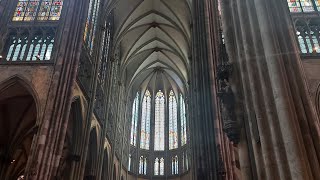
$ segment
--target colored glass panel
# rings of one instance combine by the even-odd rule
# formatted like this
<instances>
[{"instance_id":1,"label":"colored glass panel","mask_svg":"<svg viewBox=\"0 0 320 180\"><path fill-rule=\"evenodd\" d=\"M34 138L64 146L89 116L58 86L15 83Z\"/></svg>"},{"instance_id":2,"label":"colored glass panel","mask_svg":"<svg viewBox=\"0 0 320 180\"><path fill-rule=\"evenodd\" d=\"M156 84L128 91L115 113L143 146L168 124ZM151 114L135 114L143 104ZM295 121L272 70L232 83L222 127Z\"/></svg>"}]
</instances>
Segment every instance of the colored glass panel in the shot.
<instances>
[{"instance_id":1,"label":"colored glass panel","mask_svg":"<svg viewBox=\"0 0 320 180\"><path fill-rule=\"evenodd\" d=\"M314 1L318 11L320 11L320 0L316 0Z\"/></svg>"},{"instance_id":2,"label":"colored glass panel","mask_svg":"<svg viewBox=\"0 0 320 180\"><path fill-rule=\"evenodd\" d=\"M143 167L144 165L143 156L141 156L139 162L139 174L143 174Z\"/></svg>"},{"instance_id":3,"label":"colored glass panel","mask_svg":"<svg viewBox=\"0 0 320 180\"><path fill-rule=\"evenodd\" d=\"M287 0L290 12L302 12L302 9L301 9L299 0Z\"/></svg>"},{"instance_id":4,"label":"colored glass panel","mask_svg":"<svg viewBox=\"0 0 320 180\"><path fill-rule=\"evenodd\" d=\"M150 139L150 127L151 109L151 95L149 91L147 90L144 96L142 104L141 130L140 147L141 149L145 149L147 150L149 149Z\"/></svg>"},{"instance_id":5,"label":"colored glass panel","mask_svg":"<svg viewBox=\"0 0 320 180\"><path fill-rule=\"evenodd\" d=\"M164 95L161 90L159 90L156 95L155 102L155 136L154 143L155 141L154 148L157 151L163 151L165 148L165 140L164 142L165 136L165 132L164 134L165 128L165 99Z\"/></svg>"},{"instance_id":6,"label":"colored glass panel","mask_svg":"<svg viewBox=\"0 0 320 180\"><path fill-rule=\"evenodd\" d=\"M160 175L164 175L164 158L161 158L160 161Z\"/></svg>"},{"instance_id":7,"label":"colored glass panel","mask_svg":"<svg viewBox=\"0 0 320 180\"><path fill-rule=\"evenodd\" d=\"M59 20L60 18L63 5L63 0L19 0L16 7L12 20L15 21L32 21L36 19L40 21L53 20Z\"/></svg>"},{"instance_id":8,"label":"colored glass panel","mask_svg":"<svg viewBox=\"0 0 320 180\"><path fill-rule=\"evenodd\" d=\"M137 130L138 117L139 109L139 93L137 93L133 103L132 112L132 118L131 122L132 120L131 127L131 139L130 141L131 145L136 146Z\"/></svg>"},{"instance_id":9,"label":"colored glass panel","mask_svg":"<svg viewBox=\"0 0 320 180\"><path fill-rule=\"evenodd\" d=\"M181 93L180 96L180 114L181 130L181 144L182 146L186 144L187 142L187 130L186 115L186 111L185 102L183 97Z\"/></svg>"},{"instance_id":10,"label":"colored glass panel","mask_svg":"<svg viewBox=\"0 0 320 180\"><path fill-rule=\"evenodd\" d=\"M38 20L48 20L48 18L50 14L50 8L52 4L52 0L42 0L38 15Z\"/></svg>"},{"instance_id":11,"label":"colored glass panel","mask_svg":"<svg viewBox=\"0 0 320 180\"><path fill-rule=\"evenodd\" d=\"M90 54L92 53L94 40L95 38L95 34L97 23L97 18L99 14L100 0L90 0L86 24L85 27L84 40L86 43L86 47L90 50Z\"/></svg>"},{"instance_id":12,"label":"colored glass panel","mask_svg":"<svg viewBox=\"0 0 320 180\"><path fill-rule=\"evenodd\" d=\"M27 8L25 10L25 16L23 20L26 21L31 21L35 19L37 12L36 14L39 5L40 3L39 1L41 0L35 0L33 1L29 1Z\"/></svg>"},{"instance_id":13,"label":"colored glass panel","mask_svg":"<svg viewBox=\"0 0 320 180\"><path fill-rule=\"evenodd\" d=\"M174 92L171 89L169 96L169 150L178 148L178 140L177 115L177 103Z\"/></svg>"},{"instance_id":14,"label":"colored glass panel","mask_svg":"<svg viewBox=\"0 0 320 180\"><path fill-rule=\"evenodd\" d=\"M300 0L301 5L304 12L311 12L315 11L312 0Z\"/></svg>"},{"instance_id":15,"label":"colored glass panel","mask_svg":"<svg viewBox=\"0 0 320 180\"><path fill-rule=\"evenodd\" d=\"M159 175L159 159L157 158L155 159L154 168L154 175Z\"/></svg>"},{"instance_id":16,"label":"colored glass panel","mask_svg":"<svg viewBox=\"0 0 320 180\"><path fill-rule=\"evenodd\" d=\"M52 4L50 13L49 20L59 20L61 15L63 4L63 0L54 0Z\"/></svg>"},{"instance_id":17,"label":"colored glass panel","mask_svg":"<svg viewBox=\"0 0 320 180\"><path fill-rule=\"evenodd\" d=\"M129 154L128 165L128 170L131 171L131 157L132 159L131 154Z\"/></svg>"},{"instance_id":18,"label":"colored glass panel","mask_svg":"<svg viewBox=\"0 0 320 180\"><path fill-rule=\"evenodd\" d=\"M17 5L15 11L13 18L13 21L23 21L26 10L28 3L29 0L19 0Z\"/></svg>"}]
</instances>

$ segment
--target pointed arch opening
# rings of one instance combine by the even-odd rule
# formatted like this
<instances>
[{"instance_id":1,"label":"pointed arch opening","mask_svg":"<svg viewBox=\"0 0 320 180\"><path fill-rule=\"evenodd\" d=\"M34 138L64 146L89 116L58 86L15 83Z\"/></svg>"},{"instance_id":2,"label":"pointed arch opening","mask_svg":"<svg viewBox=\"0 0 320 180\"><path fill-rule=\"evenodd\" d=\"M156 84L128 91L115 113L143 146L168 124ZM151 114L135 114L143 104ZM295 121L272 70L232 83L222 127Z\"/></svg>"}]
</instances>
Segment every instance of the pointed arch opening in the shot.
<instances>
[{"instance_id":1,"label":"pointed arch opening","mask_svg":"<svg viewBox=\"0 0 320 180\"><path fill-rule=\"evenodd\" d=\"M37 121L37 112L36 101L33 94L29 90L27 83L20 79L15 78L6 83L0 85L0 179L12 179L25 178L25 169L29 160L33 139L38 130Z\"/></svg>"}]
</instances>

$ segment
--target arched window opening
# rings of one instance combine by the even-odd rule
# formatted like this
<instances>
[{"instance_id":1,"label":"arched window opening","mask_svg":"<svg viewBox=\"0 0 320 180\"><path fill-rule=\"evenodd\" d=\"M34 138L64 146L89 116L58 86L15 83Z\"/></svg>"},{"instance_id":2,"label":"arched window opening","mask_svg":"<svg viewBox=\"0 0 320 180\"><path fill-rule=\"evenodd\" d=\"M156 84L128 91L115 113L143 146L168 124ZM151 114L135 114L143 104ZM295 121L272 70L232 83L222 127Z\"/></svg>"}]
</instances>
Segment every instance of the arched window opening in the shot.
<instances>
[{"instance_id":1,"label":"arched window opening","mask_svg":"<svg viewBox=\"0 0 320 180\"><path fill-rule=\"evenodd\" d=\"M154 175L159 175L160 165L160 163L159 160L160 162L159 158L156 158L154 164Z\"/></svg>"},{"instance_id":2,"label":"arched window opening","mask_svg":"<svg viewBox=\"0 0 320 180\"><path fill-rule=\"evenodd\" d=\"M165 132L164 134L165 128L165 98L163 92L160 90L159 90L156 95L155 100L155 137L154 142L156 142L154 145L155 152L156 151L163 151L165 148Z\"/></svg>"},{"instance_id":3,"label":"arched window opening","mask_svg":"<svg viewBox=\"0 0 320 180\"><path fill-rule=\"evenodd\" d=\"M161 158L160 161L160 175L164 175L164 158Z\"/></svg>"},{"instance_id":4,"label":"arched window opening","mask_svg":"<svg viewBox=\"0 0 320 180\"><path fill-rule=\"evenodd\" d=\"M138 121L139 107L139 93L137 93L133 103L132 112L131 128L131 132L130 141L131 145L136 146L137 138L137 125Z\"/></svg>"},{"instance_id":5,"label":"arched window opening","mask_svg":"<svg viewBox=\"0 0 320 180\"><path fill-rule=\"evenodd\" d=\"M1 179L25 179L25 169L27 165L30 154L32 150L32 142L34 141L34 137L35 133L33 133L36 127L37 115L37 110L36 103L32 95L22 80L15 78L1 85L0 92L0 149ZM16 140L18 136L20 140Z\"/></svg>"},{"instance_id":6,"label":"arched window opening","mask_svg":"<svg viewBox=\"0 0 320 180\"><path fill-rule=\"evenodd\" d=\"M307 50L305 42L303 37L301 33L302 32L297 31L298 41L300 47L301 53L305 54L306 52L307 54Z\"/></svg>"},{"instance_id":7,"label":"arched window opening","mask_svg":"<svg viewBox=\"0 0 320 180\"><path fill-rule=\"evenodd\" d=\"M147 158L143 156L140 157L139 166L139 174L146 175L147 173Z\"/></svg>"},{"instance_id":8,"label":"arched window opening","mask_svg":"<svg viewBox=\"0 0 320 180\"><path fill-rule=\"evenodd\" d=\"M182 171L184 172L188 171L188 159L187 154L185 151L182 155Z\"/></svg>"},{"instance_id":9,"label":"arched window opening","mask_svg":"<svg viewBox=\"0 0 320 180\"><path fill-rule=\"evenodd\" d=\"M185 102L183 97L181 93L180 95L180 116L181 124L180 122L181 126L181 144L182 146L187 144L187 128L186 115L186 111Z\"/></svg>"},{"instance_id":10,"label":"arched window opening","mask_svg":"<svg viewBox=\"0 0 320 180\"><path fill-rule=\"evenodd\" d=\"M106 20L105 27L106 28L105 31L103 33L103 38L102 36L103 41L102 42L103 46L101 48L102 53L102 57L100 59L100 64L98 72L98 79L99 79L101 84L104 84L107 74L107 69L111 48L111 38L112 28L113 24L111 20L113 18L112 14L110 14L107 21Z\"/></svg>"},{"instance_id":11,"label":"arched window opening","mask_svg":"<svg viewBox=\"0 0 320 180\"><path fill-rule=\"evenodd\" d=\"M61 14L63 5L63 0L19 0L17 5L13 16L12 21L32 21L36 20L41 21L45 21L49 20L52 21L56 21L60 19Z\"/></svg>"},{"instance_id":12,"label":"arched window opening","mask_svg":"<svg viewBox=\"0 0 320 180\"><path fill-rule=\"evenodd\" d=\"M131 164L132 158L130 153L129 155L128 166L128 170L131 171Z\"/></svg>"},{"instance_id":13,"label":"arched window opening","mask_svg":"<svg viewBox=\"0 0 320 180\"><path fill-rule=\"evenodd\" d=\"M53 51L54 38L54 34L48 33L50 34L45 34L43 35L39 34L31 36L27 33L23 34L19 34L13 33L15 34L10 35L6 43L4 50L5 60L8 61L47 61L51 59L52 49Z\"/></svg>"},{"instance_id":14,"label":"arched window opening","mask_svg":"<svg viewBox=\"0 0 320 180\"><path fill-rule=\"evenodd\" d=\"M84 36L84 40L86 48L90 51L90 54L92 54L94 39L95 41L95 36L97 24L97 20L99 15L100 1L101 0L90 0L89 5L88 13L86 22L85 27Z\"/></svg>"},{"instance_id":15,"label":"arched window opening","mask_svg":"<svg viewBox=\"0 0 320 180\"><path fill-rule=\"evenodd\" d=\"M137 93L131 110L132 112L130 140L131 143L135 143L134 139L137 138L137 142L141 146L130 146L129 166L128 171L142 175L146 175L147 171L154 176L162 176L166 175L173 176L180 174L179 168L178 155L172 156L169 154L179 152L186 153L187 135L186 107L183 95L180 92L177 97L172 89L166 92L158 89L157 91L151 93L148 89L144 94L143 98L139 95L141 92ZM186 164L187 162L186 155L181 155L182 160L181 165L183 169L187 169ZM165 173L165 157L170 157L168 164L168 174ZM152 158L150 162L149 169L147 167L147 161L145 155L147 152ZM136 126L136 122L139 128L141 126L140 134L136 137L134 133ZM135 163L131 156L132 152L139 154L138 159ZM149 137L151 133L154 137L154 141L150 141ZM137 167L138 172L135 172L132 167ZM154 100L150 95L155 93ZM181 141L182 149L178 149ZM149 144L155 146L151 150ZM187 171L181 169L181 173ZM168 104L165 103L167 98ZM139 112L139 116L135 114ZM172 170L170 170L170 166L172 166ZM142 100L142 102L138 102Z\"/></svg>"},{"instance_id":16,"label":"arched window opening","mask_svg":"<svg viewBox=\"0 0 320 180\"><path fill-rule=\"evenodd\" d=\"M178 168L178 156L174 156L176 157L172 157L172 173L173 175L177 175L179 173Z\"/></svg>"},{"instance_id":17,"label":"arched window opening","mask_svg":"<svg viewBox=\"0 0 320 180\"><path fill-rule=\"evenodd\" d=\"M150 128L151 110L151 96L150 91L147 90L145 93L142 104L142 109L141 126L141 132L140 147L141 149L145 149L147 150L149 149L150 139Z\"/></svg>"},{"instance_id":18,"label":"arched window opening","mask_svg":"<svg viewBox=\"0 0 320 180\"><path fill-rule=\"evenodd\" d=\"M177 110L177 103L174 92L171 89L169 96L169 150L178 148L178 133Z\"/></svg>"}]
</instances>

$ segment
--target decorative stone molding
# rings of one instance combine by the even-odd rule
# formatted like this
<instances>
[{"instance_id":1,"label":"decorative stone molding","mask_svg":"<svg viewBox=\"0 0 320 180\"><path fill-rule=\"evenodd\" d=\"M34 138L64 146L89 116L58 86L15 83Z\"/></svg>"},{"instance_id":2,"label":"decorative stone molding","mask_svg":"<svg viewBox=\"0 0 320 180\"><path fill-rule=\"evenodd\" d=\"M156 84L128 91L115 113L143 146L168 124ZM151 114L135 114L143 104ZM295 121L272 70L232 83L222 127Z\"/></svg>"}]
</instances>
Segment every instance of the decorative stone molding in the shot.
<instances>
[{"instance_id":1,"label":"decorative stone molding","mask_svg":"<svg viewBox=\"0 0 320 180\"><path fill-rule=\"evenodd\" d=\"M221 88L217 95L220 99L221 103L221 111L223 123L223 129L225 133L226 133L228 137L233 143L238 144L240 140L240 130L239 126L235 112L235 103L236 105L235 98L233 92L229 83L225 78L224 81L220 81Z\"/></svg>"}]
</instances>

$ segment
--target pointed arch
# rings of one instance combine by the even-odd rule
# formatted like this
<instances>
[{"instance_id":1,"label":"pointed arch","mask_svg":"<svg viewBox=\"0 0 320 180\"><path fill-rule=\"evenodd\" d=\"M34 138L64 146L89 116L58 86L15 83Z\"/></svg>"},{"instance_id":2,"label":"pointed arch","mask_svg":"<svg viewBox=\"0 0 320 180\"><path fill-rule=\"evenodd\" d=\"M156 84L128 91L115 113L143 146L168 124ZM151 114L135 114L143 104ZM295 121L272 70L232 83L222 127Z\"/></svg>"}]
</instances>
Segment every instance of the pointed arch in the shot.
<instances>
[{"instance_id":1,"label":"pointed arch","mask_svg":"<svg viewBox=\"0 0 320 180\"><path fill-rule=\"evenodd\" d=\"M61 159L59 164L58 171L56 177L60 179L69 179L71 175L75 172L71 171L72 169L72 163L79 163L80 159L80 154L79 149L81 149L81 146L83 138L82 134L83 130L83 123L84 123L82 115L82 108L81 101L79 97L74 97L72 101L71 107L69 115L67 130Z\"/></svg>"},{"instance_id":2,"label":"pointed arch","mask_svg":"<svg viewBox=\"0 0 320 180\"><path fill-rule=\"evenodd\" d=\"M160 90L159 90L156 95L155 100L155 137L154 142L158 142L154 144L154 150L157 151L161 151L165 150L165 98L164 93Z\"/></svg>"},{"instance_id":3,"label":"pointed arch","mask_svg":"<svg viewBox=\"0 0 320 180\"><path fill-rule=\"evenodd\" d=\"M131 145L136 146L137 140L137 127L139 115L139 97L140 99L139 95L140 95L138 91L137 93L133 103L132 109L132 113L131 126L130 143Z\"/></svg>"},{"instance_id":4,"label":"pointed arch","mask_svg":"<svg viewBox=\"0 0 320 180\"><path fill-rule=\"evenodd\" d=\"M169 150L178 148L178 126L177 107L177 103L176 99L175 94L172 89L171 91L170 89L169 98Z\"/></svg>"},{"instance_id":5,"label":"pointed arch","mask_svg":"<svg viewBox=\"0 0 320 180\"><path fill-rule=\"evenodd\" d=\"M97 159L98 149L98 142L97 131L96 127L95 127L91 129L88 146L88 149L86 158L85 173L85 178L95 178L96 174L96 169L95 164Z\"/></svg>"},{"instance_id":6,"label":"pointed arch","mask_svg":"<svg viewBox=\"0 0 320 180\"><path fill-rule=\"evenodd\" d=\"M8 163L2 167L2 171L0 173L0 179L16 179L24 176L24 172L30 156L34 135L38 131L37 120L38 120L36 99L35 92L27 82L18 76L14 76L5 81L0 84L0 158Z\"/></svg>"},{"instance_id":7,"label":"pointed arch","mask_svg":"<svg viewBox=\"0 0 320 180\"><path fill-rule=\"evenodd\" d=\"M145 94L143 98L142 107L141 126L140 146L141 149L145 149L148 150L150 145L150 130L151 112L151 94L149 90L146 90Z\"/></svg>"}]
</instances>

